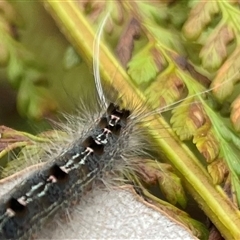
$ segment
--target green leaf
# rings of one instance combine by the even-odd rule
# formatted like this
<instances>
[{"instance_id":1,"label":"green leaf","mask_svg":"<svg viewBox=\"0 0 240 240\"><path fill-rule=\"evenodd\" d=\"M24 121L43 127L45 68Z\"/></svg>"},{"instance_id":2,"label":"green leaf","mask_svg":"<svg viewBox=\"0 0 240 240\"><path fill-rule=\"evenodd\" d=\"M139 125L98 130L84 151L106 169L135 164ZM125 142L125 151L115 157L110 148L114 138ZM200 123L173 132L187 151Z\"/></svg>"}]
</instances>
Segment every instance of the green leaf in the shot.
<instances>
[{"instance_id":1,"label":"green leaf","mask_svg":"<svg viewBox=\"0 0 240 240\"><path fill-rule=\"evenodd\" d=\"M141 181L143 181L148 184L152 184L157 182L163 194L166 198L171 204L175 205L179 203L181 207L185 208L187 203L187 199L183 188L181 180L173 171L172 167L168 164L162 163L158 163L154 160L148 159L139 159L136 163L136 171L141 177Z\"/></svg>"},{"instance_id":2,"label":"green leaf","mask_svg":"<svg viewBox=\"0 0 240 240\"><path fill-rule=\"evenodd\" d=\"M228 53L227 48L228 43L230 43L234 38L234 34L232 29L228 26L223 24L219 24L217 28L214 29L213 33L210 34L199 54L199 56L202 60L202 66L206 69L210 71L214 71L219 68L227 57Z\"/></svg>"},{"instance_id":3,"label":"green leaf","mask_svg":"<svg viewBox=\"0 0 240 240\"><path fill-rule=\"evenodd\" d=\"M228 168L224 160L222 159L218 159L208 165L207 167L208 171L211 176L213 180L213 183L217 185L223 183L224 180L229 172Z\"/></svg>"},{"instance_id":4,"label":"green leaf","mask_svg":"<svg viewBox=\"0 0 240 240\"><path fill-rule=\"evenodd\" d=\"M148 100L152 105L152 107L156 109L160 109L166 106L170 105L181 98L184 94L185 87L184 83L180 77L175 73L174 69L168 68L163 72L163 73L158 75L154 82L145 90L145 95L148 96Z\"/></svg>"},{"instance_id":5,"label":"green leaf","mask_svg":"<svg viewBox=\"0 0 240 240\"><path fill-rule=\"evenodd\" d=\"M181 175L186 185L189 192L202 208L205 213L218 228L223 236L228 239L239 239L240 235L240 230L239 213L236 209L233 203L229 200L220 187L214 185L206 170L206 168L202 163L194 154L173 132L170 127L166 128L166 122L160 115L156 114L150 121L146 118L148 124L147 135L153 138L151 144L156 147L161 154ZM150 18L142 12L137 1L123 1L118 3L123 6L123 15L126 20L124 27L128 27L130 19L134 18L141 28L141 35L138 41L133 41L134 49L136 53L138 48L142 50L147 46L154 46L166 63L160 69L158 64L156 64L156 58L153 57L152 63L145 69L148 73L144 73L144 80L147 79L154 83L156 76L163 76L165 71L172 72L179 78L180 88L184 85L189 96L196 94L200 95L203 88L197 86L195 81L199 80L196 73L201 72L209 81L216 77L220 78L218 88L222 83L221 75L214 72L210 75L203 67L204 63L194 64L188 61L182 41L182 33L171 24L167 25L163 25L161 20L157 22L154 18ZM92 67L92 61L96 54L92 51L92 47L96 38L96 32L93 27L93 22L97 23L98 17L92 18L100 13L105 16L107 8L105 2L99 4L93 1L94 8L89 16L86 6L90 6L81 2L80 9L73 1L45 1L47 8L52 14L60 27L70 42L74 45L81 56ZM116 44L110 44L111 36L104 36L106 40L101 42L100 47L100 58L99 65L102 79L106 85L111 85L123 98L125 106L131 106L129 99L135 99L141 106L145 106L148 101L148 96L133 84L129 76L124 69L119 64L119 59L113 54ZM221 2L198 2L193 4L190 2L189 6L193 8L200 3L204 5L198 12L203 12L202 16L196 16L195 22L196 26L191 26L193 31L198 30L205 32L199 35L198 44L204 46L207 37L208 29L214 28L217 24L217 22L227 10L223 10L218 8L216 12L220 12L219 16L213 17L215 13L209 8L216 3L219 7L224 5L229 7L231 3ZM174 94L162 97L161 103L166 99L174 99L179 96L184 98L184 94L179 94L181 91L175 81L174 86L167 86L176 90L165 92ZM215 127L213 132L210 131L212 139L219 141L219 145L227 144ZM238 68L230 70L226 65L223 71L225 80L234 75ZM135 77L140 79L140 85L147 82L141 82L141 76L136 73L142 71L142 65L138 64L134 71ZM213 127L211 124L202 130L203 134L208 134L209 129L213 128L215 121L213 119ZM202 104L205 112L206 110L205 99L200 97L199 100ZM109 33L115 30L110 22L107 28ZM182 65L177 63L175 55L183 60ZM149 116L149 111L156 113L156 111L149 108L145 116ZM206 142L206 148L212 147L207 142L207 138L201 140ZM237 61L232 61L231 65L237 67ZM225 157L224 151L220 151L220 157ZM117 28L122 34L123 28L119 26ZM144 56L153 56L151 51ZM232 28L235 34L237 24ZM166 3L166 8L170 7L171 3ZM186 9L185 15L187 18L189 13ZM230 17L227 22L234 22ZM235 51L234 44L230 50ZM138 45L143 36L144 40ZM228 54L226 62L230 59ZM175 215L176 217L179 209L177 209ZM118 39L119 35L112 38ZM157 109L159 113L163 109ZM230 170L236 173L232 167ZM190 18L195 18L191 14ZM237 81L237 76L233 84ZM161 85L157 90L161 90ZM208 119L212 119L210 114ZM199 51L194 54L198 55ZM206 12L206 20L204 15Z\"/></svg>"},{"instance_id":6,"label":"green leaf","mask_svg":"<svg viewBox=\"0 0 240 240\"><path fill-rule=\"evenodd\" d=\"M196 103L194 99L186 99L176 108L172 111L173 114L170 121L173 129L180 138L182 140L190 140L195 134L197 130L198 129L205 123L206 119L205 113L203 111L200 103Z\"/></svg>"},{"instance_id":7,"label":"green leaf","mask_svg":"<svg viewBox=\"0 0 240 240\"><path fill-rule=\"evenodd\" d=\"M238 132L240 131L240 95L238 95L238 97L232 102L231 107L231 113L230 118L235 130ZM236 141L238 142L234 145L240 146L240 142Z\"/></svg>"},{"instance_id":8,"label":"green leaf","mask_svg":"<svg viewBox=\"0 0 240 240\"><path fill-rule=\"evenodd\" d=\"M169 174L162 174L162 175L158 180L159 185L161 190L166 198L171 204L175 205L178 203L179 203L181 207L185 208L187 203L186 201L186 197L182 187L180 178L176 176L176 175L172 173L167 173Z\"/></svg>"},{"instance_id":9,"label":"green leaf","mask_svg":"<svg viewBox=\"0 0 240 240\"><path fill-rule=\"evenodd\" d=\"M220 151L220 148L218 140L212 127L209 127L209 123L205 123L202 127L198 129L194 135L193 141L201 154L203 155L207 162L211 162L216 159Z\"/></svg>"},{"instance_id":10,"label":"green leaf","mask_svg":"<svg viewBox=\"0 0 240 240\"><path fill-rule=\"evenodd\" d=\"M128 64L128 73L135 82L139 85L150 81L154 79L157 75L157 74L162 68L164 64L164 59L161 55L161 52L157 50L158 49L153 46L155 45L151 45L147 46L134 56Z\"/></svg>"},{"instance_id":11,"label":"green leaf","mask_svg":"<svg viewBox=\"0 0 240 240\"><path fill-rule=\"evenodd\" d=\"M190 12L188 20L185 23L183 27L183 32L186 38L188 39L195 40L200 36L202 32L212 19L213 16L219 12L219 10L218 3L214 1L200 1L202 2L197 2Z\"/></svg>"},{"instance_id":12,"label":"green leaf","mask_svg":"<svg viewBox=\"0 0 240 240\"><path fill-rule=\"evenodd\" d=\"M208 240L209 238L209 232L206 228L205 225L200 222L188 217L179 215L179 218L182 219L184 225L186 225L192 232L195 236L202 240Z\"/></svg>"}]
</instances>

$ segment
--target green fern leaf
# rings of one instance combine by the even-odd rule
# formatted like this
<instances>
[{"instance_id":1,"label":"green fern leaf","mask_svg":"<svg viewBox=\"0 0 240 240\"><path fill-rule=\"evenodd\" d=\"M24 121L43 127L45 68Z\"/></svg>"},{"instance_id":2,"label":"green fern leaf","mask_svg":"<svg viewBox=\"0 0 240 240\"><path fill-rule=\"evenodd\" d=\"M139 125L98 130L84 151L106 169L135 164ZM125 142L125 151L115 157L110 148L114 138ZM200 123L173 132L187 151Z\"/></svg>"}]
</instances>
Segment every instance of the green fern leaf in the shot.
<instances>
[{"instance_id":1,"label":"green fern leaf","mask_svg":"<svg viewBox=\"0 0 240 240\"><path fill-rule=\"evenodd\" d=\"M156 77L157 73L162 70L165 63L164 58L161 53L155 46L151 45L147 46L134 56L131 60L128 65L128 73L134 81L138 83L139 85L148 82L152 80Z\"/></svg>"},{"instance_id":2,"label":"green fern leaf","mask_svg":"<svg viewBox=\"0 0 240 240\"><path fill-rule=\"evenodd\" d=\"M210 35L206 41L204 45L199 54L200 59L201 58L202 62L202 66L209 71L214 71L220 67L228 55L227 48L228 43L230 43L234 38L234 34L230 26L228 26L223 23L223 24L219 23L218 25Z\"/></svg>"},{"instance_id":3,"label":"green fern leaf","mask_svg":"<svg viewBox=\"0 0 240 240\"><path fill-rule=\"evenodd\" d=\"M240 113L239 115L240 111L240 96L239 96L232 102L231 107L231 113L230 118L234 128L238 133L240 130ZM240 146L240 142L236 144Z\"/></svg>"},{"instance_id":4,"label":"green fern leaf","mask_svg":"<svg viewBox=\"0 0 240 240\"><path fill-rule=\"evenodd\" d=\"M171 123L173 129L180 138L182 140L188 140L192 139L193 136L196 135L196 131L204 124L206 120L200 104L196 103L195 103L194 99L186 99L176 108L172 111Z\"/></svg>"},{"instance_id":5,"label":"green fern leaf","mask_svg":"<svg viewBox=\"0 0 240 240\"><path fill-rule=\"evenodd\" d=\"M183 82L179 76L173 71L171 69L167 69L167 70L158 76L155 80L145 91L146 96L148 96L148 102L152 103L153 108L162 108L171 104L180 99L184 96L185 91L185 87Z\"/></svg>"},{"instance_id":6,"label":"green fern leaf","mask_svg":"<svg viewBox=\"0 0 240 240\"><path fill-rule=\"evenodd\" d=\"M213 183L217 185L223 183L225 179L229 172L228 168L224 160L222 159L218 159L208 165L207 167L208 171L211 176L213 180Z\"/></svg>"},{"instance_id":7,"label":"green fern leaf","mask_svg":"<svg viewBox=\"0 0 240 240\"><path fill-rule=\"evenodd\" d=\"M223 121L206 103L206 99L198 94L206 89L197 82L200 71L208 81L213 79L214 93L216 97L220 102L233 93L234 85L239 80L238 69L238 28L235 22L238 10L229 3L225 2L194 2L190 1L184 6L180 2L168 3L149 3L133 1L116 2L102 1L82 2L78 5L71 1L58 2L50 1L45 1L49 10L69 40L79 53L82 59L90 65L95 56L92 50L96 32L99 22L111 8L110 18L106 21L105 32L100 47L100 69L103 81L108 85L112 85L126 101L133 98L143 105L150 101L153 112L160 111L162 107L186 97L184 104L179 104L179 108L173 111L172 122L179 137L168 126L164 118L159 115L154 116L154 120L148 122L148 134L153 138L152 145L156 145L158 150L177 171L172 171L160 163L161 171L157 171L153 167L142 173L142 180L138 179L135 173L129 173L139 185L145 196L160 202L161 207L173 210L174 206L151 196L141 184L152 183L159 181L159 187L171 203L185 206L186 199L180 179L175 173L179 172L185 183L190 193L203 209L206 214L217 227L225 238L238 239L240 235L240 230L239 214L234 205L215 183L225 184L225 170L231 175L231 186L236 193L236 203L240 200L239 196L240 188L238 180L239 176L237 155L238 149L233 145L240 144L236 134L230 135L227 129L223 128ZM114 55L117 38L120 42L125 30L133 30L132 19L139 25L139 39L135 41L132 34L128 45L134 45L128 48L128 58L124 66L129 66L128 72L118 64L123 61ZM196 223L176 207L173 215L177 218L179 214L186 217L185 224L199 236L206 236L206 227ZM180 139L192 139L199 150L205 157L207 161L204 165ZM174 24L170 16L180 14L173 9L179 9L178 5L185 10L181 14L181 21ZM197 57L188 61L186 52L190 45L195 49L193 54ZM29 73L38 83L38 71ZM227 167L224 171L217 159L222 159ZM38 93L50 100L39 87ZM195 104L191 96L197 94ZM32 99L41 104L41 99ZM187 19L181 30L183 19ZM222 83L229 78L233 81ZM169 115L163 114L168 121ZM185 127L185 133L180 127ZM206 171L209 170L212 179ZM26 101L26 105L33 106ZM23 101L25 96L22 94Z\"/></svg>"},{"instance_id":8,"label":"green fern leaf","mask_svg":"<svg viewBox=\"0 0 240 240\"><path fill-rule=\"evenodd\" d=\"M200 1L193 6L191 11L190 12L188 20L185 23L183 27L183 32L186 38L190 40L196 40L200 36L202 32L207 26L211 21L215 14L219 13L219 8L217 2L213 1Z\"/></svg>"},{"instance_id":9,"label":"green fern leaf","mask_svg":"<svg viewBox=\"0 0 240 240\"><path fill-rule=\"evenodd\" d=\"M215 134L212 128L209 128L209 123L205 123L202 127L198 129L194 135L193 141L201 154L203 155L207 162L212 162L218 155L220 150L219 146L219 142L217 140L215 136Z\"/></svg>"}]
</instances>

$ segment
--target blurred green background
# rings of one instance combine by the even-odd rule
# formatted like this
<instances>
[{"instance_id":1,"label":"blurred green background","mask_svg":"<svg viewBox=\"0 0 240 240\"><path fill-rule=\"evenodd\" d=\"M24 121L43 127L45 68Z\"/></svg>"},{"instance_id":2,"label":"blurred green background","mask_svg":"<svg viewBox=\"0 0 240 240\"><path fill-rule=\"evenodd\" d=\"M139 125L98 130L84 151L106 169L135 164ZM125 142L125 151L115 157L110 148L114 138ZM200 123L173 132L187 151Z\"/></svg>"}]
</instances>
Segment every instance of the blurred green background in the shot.
<instances>
[{"instance_id":1,"label":"blurred green background","mask_svg":"<svg viewBox=\"0 0 240 240\"><path fill-rule=\"evenodd\" d=\"M86 104L89 98L94 92L94 85L92 72L76 53L59 30L50 16L39 2L35 1L14 1L10 3L14 8L16 12L18 21L16 27L12 25L20 45L23 56L27 51L26 58L30 55L30 64L26 60L27 64L23 63L21 76L8 80L7 71L15 72L16 66L8 66L0 69L0 125L5 125L20 130L35 132L35 133L49 127L45 120L40 118L55 118L55 113L66 112L75 112L77 108L77 103L81 100ZM19 63L21 60L21 54L10 55L10 61L17 56ZM10 48L17 47L10 44ZM32 68L34 73L31 75Z\"/></svg>"}]
</instances>

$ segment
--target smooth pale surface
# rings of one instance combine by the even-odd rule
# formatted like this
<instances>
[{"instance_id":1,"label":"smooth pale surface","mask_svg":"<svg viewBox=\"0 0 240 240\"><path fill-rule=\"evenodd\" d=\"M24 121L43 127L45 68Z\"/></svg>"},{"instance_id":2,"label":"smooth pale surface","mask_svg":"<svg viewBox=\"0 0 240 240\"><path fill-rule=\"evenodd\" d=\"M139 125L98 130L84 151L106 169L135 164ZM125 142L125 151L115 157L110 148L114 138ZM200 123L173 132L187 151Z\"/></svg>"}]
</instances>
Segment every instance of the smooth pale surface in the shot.
<instances>
[{"instance_id":1,"label":"smooth pale surface","mask_svg":"<svg viewBox=\"0 0 240 240\"><path fill-rule=\"evenodd\" d=\"M156 210L156 208L144 203L131 191L131 187L127 188L96 189L83 198L82 202L67 211L68 220L59 220L59 216L52 222L48 223L46 227L39 235L36 239L182 239L196 239L187 229L167 216L166 214ZM14 176L1 181L0 182L0 198L10 189L29 174L26 170Z\"/></svg>"}]
</instances>

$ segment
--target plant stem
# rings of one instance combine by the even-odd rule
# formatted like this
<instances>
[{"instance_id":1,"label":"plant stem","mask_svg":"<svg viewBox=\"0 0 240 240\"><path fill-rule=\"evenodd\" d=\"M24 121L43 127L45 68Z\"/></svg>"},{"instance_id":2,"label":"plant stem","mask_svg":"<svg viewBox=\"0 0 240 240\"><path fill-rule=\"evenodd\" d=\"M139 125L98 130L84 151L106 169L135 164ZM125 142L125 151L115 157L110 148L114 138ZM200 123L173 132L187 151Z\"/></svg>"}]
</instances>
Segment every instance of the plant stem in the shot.
<instances>
[{"instance_id":1,"label":"plant stem","mask_svg":"<svg viewBox=\"0 0 240 240\"><path fill-rule=\"evenodd\" d=\"M220 187L214 186L211 179L206 171L193 154L181 141L176 138L169 126L167 128L163 118L159 114L148 126L149 134L154 136L156 143L163 154L172 164L178 170L191 194L200 206L226 239L240 239L240 216L239 211L233 205L223 192ZM44 3L46 7L58 24L60 29L88 64L91 65L94 57L93 48L95 33L87 19L76 6L74 1L57 1L45 0ZM101 42L100 47L100 70L103 81L110 83L114 77L114 86L126 99L133 99L140 103L145 104L146 100L144 96L134 86L126 72L119 64L115 57L111 53L105 45ZM130 0L127 5L131 5ZM166 136L163 138L160 136Z\"/></svg>"}]
</instances>

